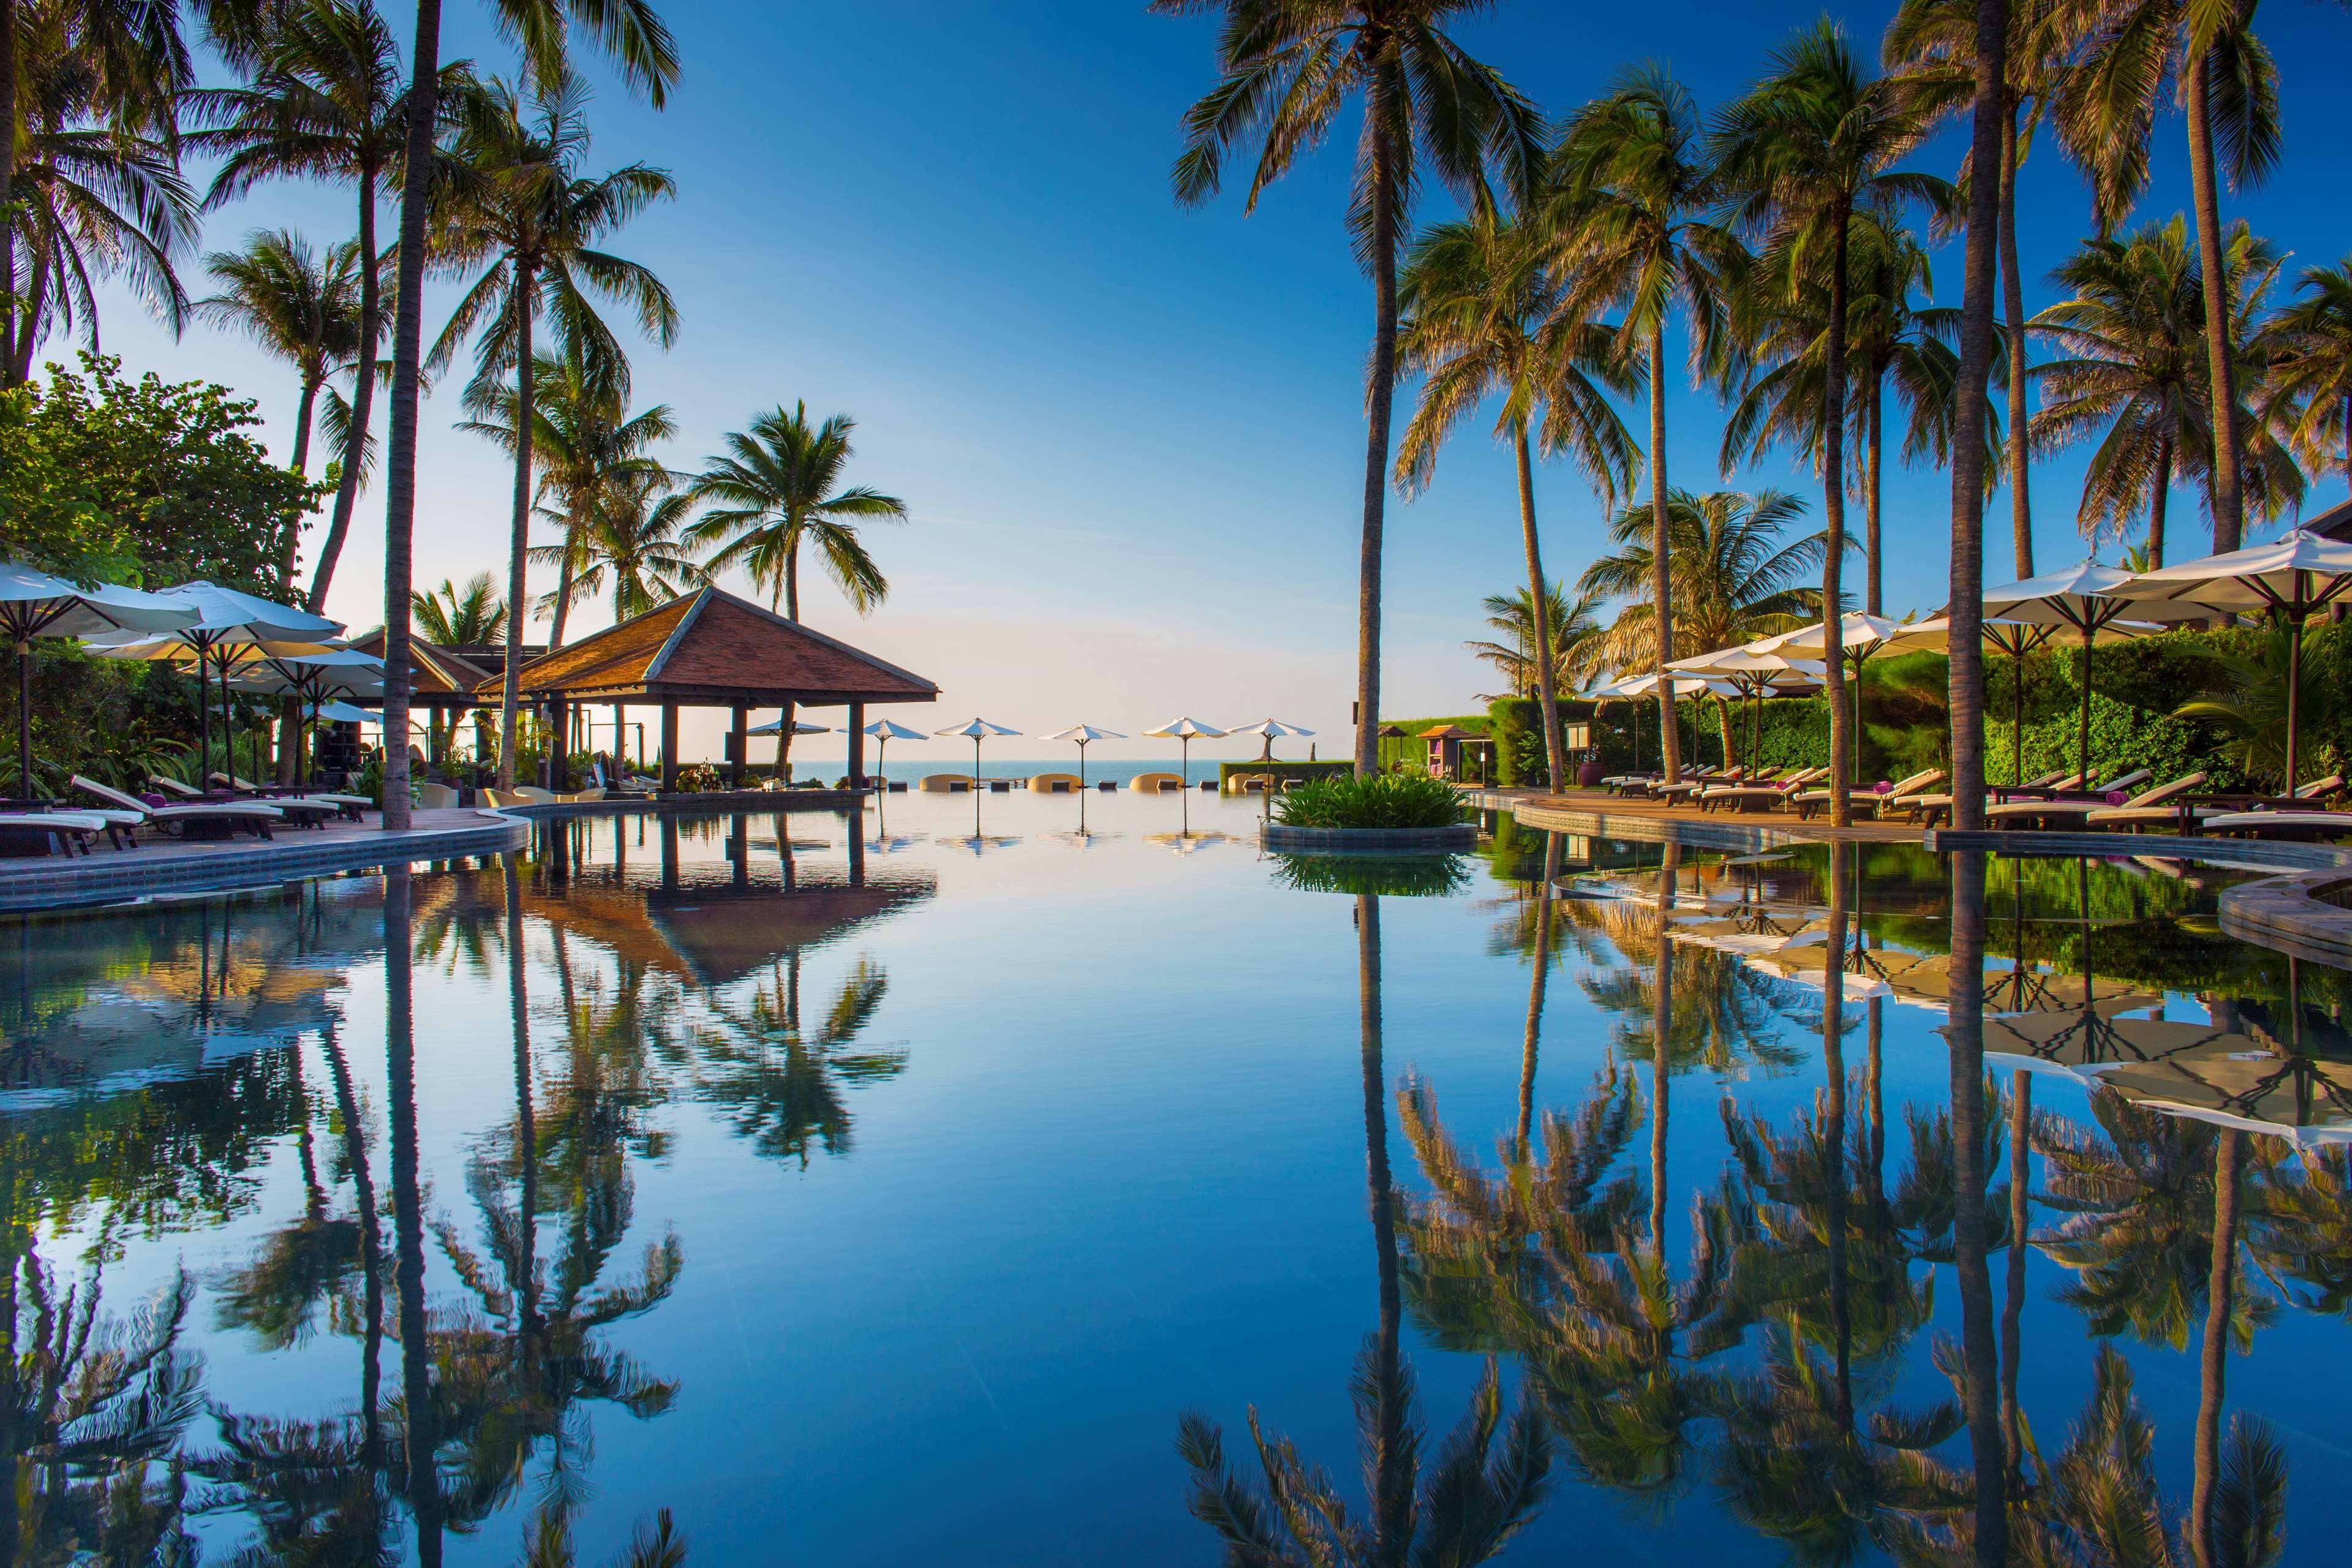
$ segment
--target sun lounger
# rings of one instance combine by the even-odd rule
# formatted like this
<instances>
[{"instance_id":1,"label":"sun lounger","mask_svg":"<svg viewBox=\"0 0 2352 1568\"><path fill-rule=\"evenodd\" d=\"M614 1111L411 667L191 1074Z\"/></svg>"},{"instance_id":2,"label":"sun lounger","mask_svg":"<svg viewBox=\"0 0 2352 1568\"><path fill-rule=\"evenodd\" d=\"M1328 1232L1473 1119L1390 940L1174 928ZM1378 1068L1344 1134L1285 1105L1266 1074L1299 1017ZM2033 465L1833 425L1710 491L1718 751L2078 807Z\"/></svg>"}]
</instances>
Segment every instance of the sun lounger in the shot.
<instances>
[{"instance_id":1,"label":"sun lounger","mask_svg":"<svg viewBox=\"0 0 2352 1568\"><path fill-rule=\"evenodd\" d=\"M2008 802L1987 807L1988 825L2008 826L2020 823L2042 822L2054 826L2106 828L2180 820L2181 806L2175 797L2187 794L2207 777L2201 771L2143 791L2116 805L2103 799ZM2151 808L2159 808L2153 817L2141 816ZM2136 770L2139 777L2146 777L2145 770Z\"/></svg>"},{"instance_id":2,"label":"sun lounger","mask_svg":"<svg viewBox=\"0 0 2352 1568\"><path fill-rule=\"evenodd\" d=\"M1824 773L1827 769L1805 767L1771 782L1715 784L1701 790L1696 798L1702 812L1727 809L1740 811L1761 811L1774 809L1790 799L1801 788Z\"/></svg>"},{"instance_id":3,"label":"sun lounger","mask_svg":"<svg viewBox=\"0 0 2352 1568\"><path fill-rule=\"evenodd\" d=\"M98 834L108 830L109 824L98 815L70 812L43 811L0 813L0 836L18 844L38 842L41 853L58 852L69 857L78 850L86 857L89 852L90 840Z\"/></svg>"},{"instance_id":4,"label":"sun lounger","mask_svg":"<svg viewBox=\"0 0 2352 1568\"><path fill-rule=\"evenodd\" d=\"M240 827L266 840L273 838L272 826L285 820L285 812L279 804L251 801L215 802L202 799L178 805L152 806L131 795L78 774L68 780L72 787L97 803L111 826L119 823L127 828L144 826L190 840L227 839Z\"/></svg>"},{"instance_id":5,"label":"sun lounger","mask_svg":"<svg viewBox=\"0 0 2352 1568\"><path fill-rule=\"evenodd\" d=\"M2199 822L2200 832L2227 836L2271 838L2310 839L2352 835L2352 813L2313 811L2214 813Z\"/></svg>"},{"instance_id":6,"label":"sun lounger","mask_svg":"<svg viewBox=\"0 0 2352 1568\"><path fill-rule=\"evenodd\" d=\"M375 804L370 797L357 795L310 790L300 786L264 786L234 775L215 771L210 776L212 780L246 795L280 805L301 804L306 811L315 805L331 806L346 820L358 821L363 810L372 809Z\"/></svg>"},{"instance_id":7,"label":"sun lounger","mask_svg":"<svg viewBox=\"0 0 2352 1568\"><path fill-rule=\"evenodd\" d=\"M1921 794L1944 776L1941 769L1927 769L1895 784L1889 790L1849 787L1845 794L1853 805L1867 805L1874 816L1884 816L1889 809L1904 809L1909 798ZM1829 807L1835 796L1832 787L1805 789L1793 797L1800 819L1808 821L1816 812Z\"/></svg>"}]
</instances>

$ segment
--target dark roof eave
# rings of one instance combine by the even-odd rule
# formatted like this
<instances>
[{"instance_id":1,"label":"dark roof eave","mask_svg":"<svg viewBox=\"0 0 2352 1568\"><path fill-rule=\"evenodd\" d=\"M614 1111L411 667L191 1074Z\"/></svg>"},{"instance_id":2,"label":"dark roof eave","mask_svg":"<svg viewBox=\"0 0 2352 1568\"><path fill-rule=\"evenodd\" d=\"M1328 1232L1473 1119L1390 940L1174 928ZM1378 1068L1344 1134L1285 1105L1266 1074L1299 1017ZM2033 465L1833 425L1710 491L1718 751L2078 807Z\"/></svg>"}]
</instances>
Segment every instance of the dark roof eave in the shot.
<instances>
[{"instance_id":1,"label":"dark roof eave","mask_svg":"<svg viewBox=\"0 0 2352 1568\"><path fill-rule=\"evenodd\" d=\"M788 701L802 706L829 706L854 703L936 702L939 693L936 688L928 690L746 688L719 688L675 685L657 681L623 686L586 686L554 688L521 688L525 699L549 699L597 703L619 702L656 704L670 700L691 706L778 707ZM502 694L495 686L476 689L476 701L495 702Z\"/></svg>"}]
</instances>

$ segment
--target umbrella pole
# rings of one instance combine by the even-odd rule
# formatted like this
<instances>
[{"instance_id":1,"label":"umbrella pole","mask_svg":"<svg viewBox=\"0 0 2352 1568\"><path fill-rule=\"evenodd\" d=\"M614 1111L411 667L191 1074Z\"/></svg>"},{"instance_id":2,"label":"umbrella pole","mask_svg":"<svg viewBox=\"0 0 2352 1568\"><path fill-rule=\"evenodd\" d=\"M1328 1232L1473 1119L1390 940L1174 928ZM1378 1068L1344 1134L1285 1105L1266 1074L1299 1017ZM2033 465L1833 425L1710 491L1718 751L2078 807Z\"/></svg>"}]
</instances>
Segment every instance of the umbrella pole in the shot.
<instances>
[{"instance_id":1,"label":"umbrella pole","mask_svg":"<svg viewBox=\"0 0 2352 1568\"><path fill-rule=\"evenodd\" d=\"M2094 633L2087 618L2081 624L2083 649L2082 689L2078 727L2078 787L2087 790L2091 785L2089 754L2091 658Z\"/></svg>"},{"instance_id":2,"label":"umbrella pole","mask_svg":"<svg viewBox=\"0 0 2352 1568\"><path fill-rule=\"evenodd\" d=\"M2012 784L2021 785L2023 782L2021 764L2022 689L2024 674L2022 640L2012 658Z\"/></svg>"},{"instance_id":3,"label":"umbrella pole","mask_svg":"<svg viewBox=\"0 0 2352 1568\"><path fill-rule=\"evenodd\" d=\"M1850 699L1853 741L1852 759L1853 777L1850 783L1855 787L1860 787L1863 769L1862 752L1863 736L1862 719L1862 676L1867 655L1853 658L1853 677Z\"/></svg>"},{"instance_id":4,"label":"umbrella pole","mask_svg":"<svg viewBox=\"0 0 2352 1568\"><path fill-rule=\"evenodd\" d=\"M2299 608L2288 616L2290 638L2286 702L2285 780L2284 796L2292 797L2297 786L2297 738L2301 653L2304 616Z\"/></svg>"}]
</instances>

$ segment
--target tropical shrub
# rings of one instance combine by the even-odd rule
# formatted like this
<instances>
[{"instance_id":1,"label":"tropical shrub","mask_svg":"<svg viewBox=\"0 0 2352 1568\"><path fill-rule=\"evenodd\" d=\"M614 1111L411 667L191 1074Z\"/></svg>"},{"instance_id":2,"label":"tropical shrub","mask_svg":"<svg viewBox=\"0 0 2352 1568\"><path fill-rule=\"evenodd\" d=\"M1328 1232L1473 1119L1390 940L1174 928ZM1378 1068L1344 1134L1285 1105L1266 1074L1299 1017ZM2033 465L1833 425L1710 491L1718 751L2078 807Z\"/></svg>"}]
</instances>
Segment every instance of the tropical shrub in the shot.
<instances>
[{"instance_id":1,"label":"tropical shrub","mask_svg":"<svg viewBox=\"0 0 2352 1568\"><path fill-rule=\"evenodd\" d=\"M1424 776L1391 774L1314 780L1281 795L1272 805L1273 819L1286 826L1311 828L1430 828L1449 826L1462 820L1463 806L1453 785Z\"/></svg>"}]
</instances>

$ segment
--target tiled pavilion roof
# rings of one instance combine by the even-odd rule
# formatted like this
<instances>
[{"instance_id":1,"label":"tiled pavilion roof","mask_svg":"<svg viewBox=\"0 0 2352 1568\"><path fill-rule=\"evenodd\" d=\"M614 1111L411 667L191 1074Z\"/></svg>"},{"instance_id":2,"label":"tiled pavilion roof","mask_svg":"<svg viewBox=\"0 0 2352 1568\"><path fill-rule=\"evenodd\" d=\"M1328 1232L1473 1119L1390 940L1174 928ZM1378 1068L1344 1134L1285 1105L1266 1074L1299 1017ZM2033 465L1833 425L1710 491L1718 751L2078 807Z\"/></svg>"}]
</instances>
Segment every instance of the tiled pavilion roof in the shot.
<instances>
[{"instance_id":1,"label":"tiled pavilion roof","mask_svg":"<svg viewBox=\"0 0 2352 1568\"><path fill-rule=\"evenodd\" d=\"M706 587L570 645L528 665L520 673L525 699L761 707L936 700L935 683L716 587ZM495 697L500 681L494 674L475 689L483 696Z\"/></svg>"}]
</instances>

